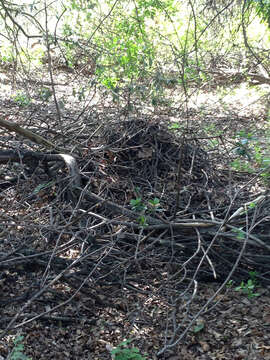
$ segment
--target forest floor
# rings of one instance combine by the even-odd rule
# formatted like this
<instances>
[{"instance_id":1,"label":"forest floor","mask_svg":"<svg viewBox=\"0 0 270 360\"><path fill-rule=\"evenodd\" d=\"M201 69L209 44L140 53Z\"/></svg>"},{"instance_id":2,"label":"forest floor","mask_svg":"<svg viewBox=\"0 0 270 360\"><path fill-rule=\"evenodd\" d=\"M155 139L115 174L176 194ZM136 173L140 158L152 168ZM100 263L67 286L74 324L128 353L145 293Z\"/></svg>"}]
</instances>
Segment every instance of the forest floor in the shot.
<instances>
[{"instance_id":1,"label":"forest floor","mask_svg":"<svg viewBox=\"0 0 270 360\"><path fill-rule=\"evenodd\" d=\"M167 278L163 268L151 284L142 287L134 282L129 287L118 283L101 284L102 290L98 295L87 290L74 291L72 285L57 283L56 288L49 288L46 297L41 296L27 304L29 300L52 275L48 266L33 264L8 266L1 266L1 262L14 255L10 261L23 256L18 242L22 240L31 247L38 243L31 242L31 236L24 228L27 219L34 222L41 229L46 220L41 210L50 207L51 197L45 192L35 203L29 196L38 186L37 177L28 177L26 182L19 182L11 189L3 188L0 200L0 217L16 224L7 237L5 231L0 232L0 327L3 332L10 322L14 321L10 331L0 340L0 359L6 359L14 346L13 341L16 336L23 335L24 353L33 359L98 359L112 359L111 350L125 340L132 340L129 348L136 347L147 360L157 359L157 353L173 335L177 340L196 315L195 320L186 336L173 347L168 349L159 359L178 360L206 359L259 360L270 360L270 285L257 283L250 296L234 289L244 278L234 279L230 287L226 286L215 296L223 280L198 281L196 287L188 289L189 296L183 300L183 306L176 306L177 312L170 312L170 299L158 291L159 281L158 276ZM210 159L215 159L217 168L227 167L223 155L234 147L235 137L240 133L250 133L258 139L261 150L266 152L270 142L264 137L269 126L267 91L261 93L241 84L234 88L206 90L191 97L189 115L185 119L179 109L141 109L135 114L127 114L110 102L101 102L102 95L93 96L91 104L74 99L73 88L82 84L79 79L70 86L59 86L59 92L66 96L61 110L65 125L64 134L57 125L57 115L53 102L41 102L36 93L30 100L21 94L18 82L12 86L11 75L5 72L0 73L1 117L17 123L69 149L72 142L73 149L80 145L77 132L84 133L83 145L98 148L100 137L91 137L103 122L107 122L107 128L121 120L138 117L154 123L159 121L163 124L190 124L194 132L204 129L205 135L200 143L203 147L209 136L215 140L222 134L227 142L220 152L220 143L213 142L213 150L208 152ZM24 148L40 151L39 146L5 130L0 130L0 145L2 149L15 149ZM113 183L108 187L100 185L101 179L91 179L102 192L111 195L116 189L113 175L107 176L106 165L109 161L115 162L110 152L103 152L97 160L101 161L104 156L104 177ZM17 165L9 164L0 166L1 187L6 183L6 174L18 173ZM254 175L241 169L233 181L235 186L240 187ZM54 240L47 238L46 244L41 246L40 242L45 236L40 229L38 251L53 250L56 246ZM255 195L268 189L265 183L259 179L248 190ZM119 202L124 195L123 205L127 205L129 200L125 184L121 183L123 195L117 188ZM64 253L72 262L78 254L78 248L70 249ZM151 155L145 149L138 155L142 159L148 159ZM65 74L59 74L57 81L66 83ZM53 307L61 302L61 311L49 311ZM170 326L171 321L179 330L176 335ZM85 160L80 162L80 170L85 171ZM37 84L33 83L29 89L33 92ZM153 267L150 276L159 271ZM133 278L146 275L139 272ZM83 107L88 110L80 115ZM35 210L39 218L33 216ZM85 159L89 156L86 150ZM20 225L20 215L23 220Z\"/></svg>"}]
</instances>

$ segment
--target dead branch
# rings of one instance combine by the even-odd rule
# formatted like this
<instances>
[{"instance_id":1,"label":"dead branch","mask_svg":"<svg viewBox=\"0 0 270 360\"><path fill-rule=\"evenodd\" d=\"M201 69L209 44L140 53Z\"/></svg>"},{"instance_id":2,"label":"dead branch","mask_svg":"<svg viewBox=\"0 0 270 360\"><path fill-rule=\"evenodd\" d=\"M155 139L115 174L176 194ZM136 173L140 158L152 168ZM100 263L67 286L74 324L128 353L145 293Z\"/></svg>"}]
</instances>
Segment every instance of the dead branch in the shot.
<instances>
[{"instance_id":1,"label":"dead branch","mask_svg":"<svg viewBox=\"0 0 270 360\"><path fill-rule=\"evenodd\" d=\"M59 148L52 143L46 139L38 135L27 129L23 128L19 125L13 122L7 120L1 119L0 120L0 127L6 128L10 131L15 132L20 135L30 140L39 145L42 145L47 148L55 151L62 152L66 150L64 149Z\"/></svg>"}]
</instances>

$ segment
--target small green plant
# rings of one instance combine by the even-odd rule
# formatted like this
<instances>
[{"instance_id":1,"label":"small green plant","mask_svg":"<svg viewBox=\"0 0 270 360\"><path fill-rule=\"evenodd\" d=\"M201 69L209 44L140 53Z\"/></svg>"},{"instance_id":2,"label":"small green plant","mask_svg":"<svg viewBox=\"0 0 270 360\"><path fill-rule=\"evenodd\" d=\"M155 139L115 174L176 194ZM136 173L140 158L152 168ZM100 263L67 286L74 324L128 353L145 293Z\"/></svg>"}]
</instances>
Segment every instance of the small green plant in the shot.
<instances>
[{"instance_id":1,"label":"small green plant","mask_svg":"<svg viewBox=\"0 0 270 360\"><path fill-rule=\"evenodd\" d=\"M52 92L49 88L45 87L44 87L40 89L39 94L40 99L44 101L48 101L50 97L51 97L53 93Z\"/></svg>"},{"instance_id":2,"label":"small green plant","mask_svg":"<svg viewBox=\"0 0 270 360\"><path fill-rule=\"evenodd\" d=\"M246 283L243 280L241 283L238 287L235 288L235 291L240 291L244 294L248 296L248 298L252 298L255 297L260 296L260 294L255 292L256 288L258 284L256 276L257 276L257 272L255 271L251 271L253 272L249 272L250 278Z\"/></svg>"},{"instance_id":3,"label":"small green plant","mask_svg":"<svg viewBox=\"0 0 270 360\"><path fill-rule=\"evenodd\" d=\"M154 212L162 212L164 209L161 208L160 199L159 199L155 197L154 199L150 199L148 202L148 207L149 211Z\"/></svg>"},{"instance_id":4,"label":"small green plant","mask_svg":"<svg viewBox=\"0 0 270 360\"><path fill-rule=\"evenodd\" d=\"M232 288L233 284L233 280L229 280L226 285L227 288Z\"/></svg>"},{"instance_id":5,"label":"small green plant","mask_svg":"<svg viewBox=\"0 0 270 360\"><path fill-rule=\"evenodd\" d=\"M137 197L136 199L131 199L130 202L131 207L132 205L132 210L136 211L137 212L142 212L146 210L147 208L147 207L143 202L141 197Z\"/></svg>"},{"instance_id":6,"label":"small green plant","mask_svg":"<svg viewBox=\"0 0 270 360\"><path fill-rule=\"evenodd\" d=\"M248 205L249 210L250 209L254 209L256 207L256 203L252 202Z\"/></svg>"},{"instance_id":7,"label":"small green plant","mask_svg":"<svg viewBox=\"0 0 270 360\"><path fill-rule=\"evenodd\" d=\"M218 136L222 135L222 130L220 130L217 128L215 124L211 123L207 125L203 127L203 129L208 136Z\"/></svg>"},{"instance_id":8,"label":"small green plant","mask_svg":"<svg viewBox=\"0 0 270 360\"><path fill-rule=\"evenodd\" d=\"M137 220L140 225L143 226L148 226L145 214L152 214L156 212L160 212L164 210L160 206L160 200L157 198L152 199L148 200L147 206L145 203L144 203L141 196L139 196L139 189L136 188L135 191L137 196L135 199L131 199L130 201L131 209L139 213L140 215Z\"/></svg>"},{"instance_id":9,"label":"small green plant","mask_svg":"<svg viewBox=\"0 0 270 360\"><path fill-rule=\"evenodd\" d=\"M233 169L237 171L241 171L251 173L254 171L251 167L248 162L244 161L245 160L236 159L230 164Z\"/></svg>"},{"instance_id":10,"label":"small green plant","mask_svg":"<svg viewBox=\"0 0 270 360\"><path fill-rule=\"evenodd\" d=\"M4 43L3 41L3 45L0 48L0 61L1 65L10 65L14 64L15 60L14 49L11 45L8 45L8 43Z\"/></svg>"},{"instance_id":11,"label":"small green plant","mask_svg":"<svg viewBox=\"0 0 270 360\"><path fill-rule=\"evenodd\" d=\"M181 125L177 122L171 122L171 123L168 127L168 129L173 131L177 131L181 130Z\"/></svg>"},{"instance_id":12,"label":"small green plant","mask_svg":"<svg viewBox=\"0 0 270 360\"><path fill-rule=\"evenodd\" d=\"M204 328L204 323L200 322L202 323L200 323L194 327L193 331L195 334L201 332Z\"/></svg>"},{"instance_id":13,"label":"small green plant","mask_svg":"<svg viewBox=\"0 0 270 360\"><path fill-rule=\"evenodd\" d=\"M23 353L24 349L24 345L23 345L22 341L24 337L20 335L15 338L13 342L14 343L14 347L8 357L7 360L30 360L33 359L28 357Z\"/></svg>"},{"instance_id":14,"label":"small green plant","mask_svg":"<svg viewBox=\"0 0 270 360\"><path fill-rule=\"evenodd\" d=\"M122 342L114 349L110 351L114 360L147 360L145 356L143 356L139 353L139 349L136 347L129 348L128 345L133 341L131 340L127 340Z\"/></svg>"},{"instance_id":15,"label":"small green plant","mask_svg":"<svg viewBox=\"0 0 270 360\"><path fill-rule=\"evenodd\" d=\"M270 174L269 165L270 161L269 156L265 148L261 142L260 138L258 138L251 133L247 133L243 130L238 132L235 138L237 139L236 146L234 149L234 154L240 156L231 163L231 167L237 171L245 171L251 173L257 172L258 170L262 172L260 175L265 184L269 185Z\"/></svg>"},{"instance_id":16,"label":"small green plant","mask_svg":"<svg viewBox=\"0 0 270 360\"><path fill-rule=\"evenodd\" d=\"M28 106L31 102L31 98L27 95L21 92L19 92L14 96L14 100L19 106L24 107Z\"/></svg>"},{"instance_id":17,"label":"small green plant","mask_svg":"<svg viewBox=\"0 0 270 360\"><path fill-rule=\"evenodd\" d=\"M34 194L38 194L41 190L43 190L47 188L51 188L54 184L55 186L55 182L54 181L50 181L46 183L42 183L37 186L34 190L33 192Z\"/></svg>"},{"instance_id":18,"label":"small green plant","mask_svg":"<svg viewBox=\"0 0 270 360\"><path fill-rule=\"evenodd\" d=\"M244 240L246 235L245 236L245 232L243 230L239 229L234 229L232 230L234 234L235 233L237 239L240 240Z\"/></svg>"},{"instance_id":19,"label":"small green plant","mask_svg":"<svg viewBox=\"0 0 270 360\"><path fill-rule=\"evenodd\" d=\"M140 213L140 215L137 220L140 225L143 226L147 226L147 224L145 214L147 207L143 202L141 197L139 195L136 199L132 199L130 200L130 204L133 210L139 213ZM138 196L138 190L137 188L136 193Z\"/></svg>"},{"instance_id":20,"label":"small green plant","mask_svg":"<svg viewBox=\"0 0 270 360\"><path fill-rule=\"evenodd\" d=\"M143 215L141 215L137 220L141 226L147 226L148 225L146 217Z\"/></svg>"},{"instance_id":21,"label":"small green plant","mask_svg":"<svg viewBox=\"0 0 270 360\"><path fill-rule=\"evenodd\" d=\"M250 278L253 282L254 284L258 285L258 282L257 277L258 273L255 271L250 271L249 274Z\"/></svg>"},{"instance_id":22,"label":"small green plant","mask_svg":"<svg viewBox=\"0 0 270 360\"><path fill-rule=\"evenodd\" d=\"M252 158L251 150L252 146L252 143L257 140L253 135L252 133L247 133L243 130L242 130L238 132L237 137L236 135L237 141L235 151L236 154L249 160L253 159Z\"/></svg>"}]
</instances>

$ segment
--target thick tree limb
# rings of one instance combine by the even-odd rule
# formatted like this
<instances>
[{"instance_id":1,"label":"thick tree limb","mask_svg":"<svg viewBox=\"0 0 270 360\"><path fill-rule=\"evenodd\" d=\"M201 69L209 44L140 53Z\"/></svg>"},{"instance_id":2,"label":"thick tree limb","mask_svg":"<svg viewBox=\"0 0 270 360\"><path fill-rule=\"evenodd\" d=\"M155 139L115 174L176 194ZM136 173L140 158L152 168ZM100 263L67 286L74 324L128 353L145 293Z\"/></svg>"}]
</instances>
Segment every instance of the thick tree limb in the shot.
<instances>
[{"instance_id":1,"label":"thick tree limb","mask_svg":"<svg viewBox=\"0 0 270 360\"><path fill-rule=\"evenodd\" d=\"M49 154L37 152L27 151L20 151L4 150L0 152L0 164L5 164L9 162L33 163L33 160L37 162L42 161L48 162L49 161L63 161L67 167L72 180L71 187L77 187L81 186L81 178L77 164L76 160L73 156L65 154Z\"/></svg>"}]
</instances>

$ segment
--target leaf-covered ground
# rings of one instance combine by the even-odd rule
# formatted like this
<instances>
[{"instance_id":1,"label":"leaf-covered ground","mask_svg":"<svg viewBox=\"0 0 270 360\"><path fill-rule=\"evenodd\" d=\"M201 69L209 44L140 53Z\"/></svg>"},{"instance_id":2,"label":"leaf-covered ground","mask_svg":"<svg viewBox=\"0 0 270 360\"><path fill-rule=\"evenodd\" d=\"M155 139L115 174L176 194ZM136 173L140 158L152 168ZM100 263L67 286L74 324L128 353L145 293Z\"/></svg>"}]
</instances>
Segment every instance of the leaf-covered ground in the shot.
<instances>
[{"instance_id":1,"label":"leaf-covered ground","mask_svg":"<svg viewBox=\"0 0 270 360\"><path fill-rule=\"evenodd\" d=\"M257 95L243 85L237 88L213 93L205 90L192 99L189 114L183 112L181 106L168 109L137 108L136 112L128 113L126 109L114 106L108 96L97 91L90 102L83 102L74 99L72 87L81 86L81 79L71 85L58 85L59 96L65 95L60 123L53 102L41 101L37 83L28 84L31 97L21 96L22 87L12 87L7 73L1 73L1 117L17 123L66 149L68 153L76 154L86 195L75 204L67 199L68 175L65 167L54 167L54 183L47 187L39 187L51 180L42 166L31 168L31 164L15 163L0 165L0 214L2 222L0 233L0 292L1 331L11 328L0 341L0 355L5 359L13 347L12 341L16 335L24 334L25 353L34 359L111 359L110 349L127 339L133 339L132 345L138 347L142 354L147 353L146 359L156 359L159 351L174 337L176 342L190 325L187 335L159 358L168 359L270 359L270 310L268 285L259 279L255 291L261 295L251 298L233 289L243 280L248 281L250 271L267 268L269 261L269 200L266 193L263 204L246 216L242 214L235 216L234 226L240 229L244 221L254 222L264 246L250 238L245 252L234 274L232 288L225 287L214 296L224 281L243 246L243 237L218 228L226 214L232 216L241 204L254 199L267 189L267 184L254 173L240 169L229 172L228 164L239 159L239 133L255 135L262 152L267 153L267 108L264 94ZM45 151L28 140L1 128L0 141L1 149ZM140 213L149 224L138 223L131 201L139 198ZM211 231L192 224L193 219L201 224L213 221ZM256 169L257 163L253 158L247 162L245 156L240 160ZM199 262L209 245L211 251L199 268ZM216 231L221 233L219 242L210 246ZM249 156L254 156L254 147L252 141L246 150ZM67 80L64 73L59 75L57 81L64 84ZM176 226L186 221L190 227L186 230ZM240 191L235 203L231 204L232 195ZM183 275L182 263L186 263L187 274ZM158 208L153 208L153 199L158 199ZM175 208L176 195L179 194L179 206ZM268 272L258 274L269 280ZM184 128L186 132L185 141L181 137ZM179 177L178 168L181 157L181 172ZM91 193L101 198L93 200ZM200 272L193 278L197 268ZM184 146L179 150L181 140Z\"/></svg>"}]
</instances>

